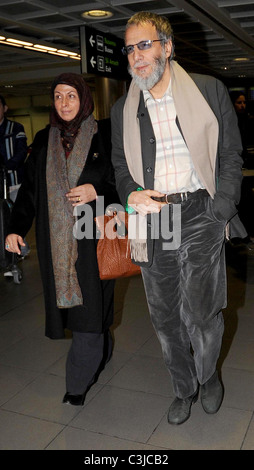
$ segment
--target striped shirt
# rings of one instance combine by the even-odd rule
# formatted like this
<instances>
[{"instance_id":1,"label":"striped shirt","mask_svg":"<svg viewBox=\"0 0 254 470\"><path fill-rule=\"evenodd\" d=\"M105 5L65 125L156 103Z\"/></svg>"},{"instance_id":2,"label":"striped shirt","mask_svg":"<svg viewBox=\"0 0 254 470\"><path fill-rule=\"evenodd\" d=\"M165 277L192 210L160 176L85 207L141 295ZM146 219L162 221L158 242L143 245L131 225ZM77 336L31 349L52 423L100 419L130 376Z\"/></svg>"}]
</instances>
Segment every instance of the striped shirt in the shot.
<instances>
[{"instance_id":1,"label":"striped shirt","mask_svg":"<svg viewBox=\"0 0 254 470\"><path fill-rule=\"evenodd\" d=\"M154 99L148 90L144 90L144 99L150 116L156 140L156 157L154 181L154 189L166 194L169 194L189 191L193 192L203 187L194 168L190 154L182 135L176 124L176 112L171 90L170 83L167 91L161 99Z\"/></svg>"}]
</instances>

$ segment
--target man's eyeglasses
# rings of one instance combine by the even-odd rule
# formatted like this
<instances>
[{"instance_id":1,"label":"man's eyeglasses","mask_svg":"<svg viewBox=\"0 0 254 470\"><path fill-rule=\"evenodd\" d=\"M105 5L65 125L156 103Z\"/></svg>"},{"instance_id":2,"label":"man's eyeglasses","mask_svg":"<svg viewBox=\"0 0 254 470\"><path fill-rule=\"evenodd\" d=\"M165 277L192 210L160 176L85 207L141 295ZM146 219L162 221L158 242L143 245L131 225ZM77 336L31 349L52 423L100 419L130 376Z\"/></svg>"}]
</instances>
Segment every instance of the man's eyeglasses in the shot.
<instances>
[{"instance_id":1,"label":"man's eyeglasses","mask_svg":"<svg viewBox=\"0 0 254 470\"><path fill-rule=\"evenodd\" d=\"M128 55L134 52L134 48L136 45L138 49L141 50L141 51L150 49L152 46L153 42L162 41L164 40L162 39L159 39L155 40L148 40L142 41L138 43L133 45L129 45L122 48L122 52L124 55Z\"/></svg>"}]
</instances>

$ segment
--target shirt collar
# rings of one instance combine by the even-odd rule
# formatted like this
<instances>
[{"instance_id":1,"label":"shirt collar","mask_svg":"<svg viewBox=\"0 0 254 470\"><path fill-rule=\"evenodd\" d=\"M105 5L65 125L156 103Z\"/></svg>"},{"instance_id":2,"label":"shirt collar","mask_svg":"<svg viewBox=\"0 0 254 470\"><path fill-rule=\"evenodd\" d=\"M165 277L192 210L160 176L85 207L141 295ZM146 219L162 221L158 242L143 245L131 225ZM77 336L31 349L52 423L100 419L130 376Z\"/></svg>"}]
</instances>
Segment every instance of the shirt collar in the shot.
<instances>
[{"instance_id":1,"label":"shirt collar","mask_svg":"<svg viewBox=\"0 0 254 470\"><path fill-rule=\"evenodd\" d=\"M171 84L171 80L170 80L166 91L165 92L163 96L160 100L154 100L153 96L152 95L149 91L150 90L143 90L143 94L145 105L146 107L148 103L148 101L161 101L167 98L168 97L172 98L172 91Z\"/></svg>"}]
</instances>

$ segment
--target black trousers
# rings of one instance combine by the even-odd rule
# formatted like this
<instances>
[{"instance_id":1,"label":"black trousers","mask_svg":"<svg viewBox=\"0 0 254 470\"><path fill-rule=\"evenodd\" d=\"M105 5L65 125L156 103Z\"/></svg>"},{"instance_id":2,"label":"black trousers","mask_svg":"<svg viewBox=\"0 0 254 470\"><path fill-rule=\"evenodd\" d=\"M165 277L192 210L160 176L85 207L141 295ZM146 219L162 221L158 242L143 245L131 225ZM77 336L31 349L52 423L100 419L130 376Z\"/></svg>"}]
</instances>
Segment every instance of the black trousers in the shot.
<instances>
[{"instance_id":1,"label":"black trousers","mask_svg":"<svg viewBox=\"0 0 254 470\"><path fill-rule=\"evenodd\" d=\"M161 235L154 242L154 251L153 264L149 267L142 268L142 273L151 319L160 342L166 366L171 374L174 391L179 398L186 398L195 392L198 383L203 384L209 379L216 369L216 365L220 352L224 327L223 318L221 310L226 307L226 273L224 243L225 221L216 219L213 212L213 202L209 195L195 200L188 200L181 204L181 208L175 220L172 206L165 206L160 213L162 218L165 211L171 211L169 223L182 231L173 235L181 241L177 248L171 243L167 244Z\"/></svg>"},{"instance_id":2,"label":"black trousers","mask_svg":"<svg viewBox=\"0 0 254 470\"><path fill-rule=\"evenodd\" d=\"M66 389L70 394L77 395L83 394L95 380L110 358L112 353L113 343L109 329L104 333L89 333L73 332L72 343L67 357L66 366Z\"/></svg>"}]
</instances>

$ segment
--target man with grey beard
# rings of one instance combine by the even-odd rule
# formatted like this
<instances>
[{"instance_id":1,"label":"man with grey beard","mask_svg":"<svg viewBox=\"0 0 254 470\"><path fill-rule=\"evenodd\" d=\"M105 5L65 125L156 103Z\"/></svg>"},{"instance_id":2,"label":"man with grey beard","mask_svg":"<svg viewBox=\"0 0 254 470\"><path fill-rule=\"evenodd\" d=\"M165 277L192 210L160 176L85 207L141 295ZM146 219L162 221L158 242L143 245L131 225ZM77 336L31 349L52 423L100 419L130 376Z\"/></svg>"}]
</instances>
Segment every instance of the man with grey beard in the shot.
<instances>
[{"instance_id":1,"label":"man with grey beard","mask_svg":"<svg viewBox=\"0 0 254 470\"><path fill-rule=\"evenodd\" d=\"M140 265L152 322L161 344L164 359L171 376L174 392L176 396L168 411L168 423L181 424L189 418L192 404L197 400L200 388L201 403L205 412L212 414L218 412L223 399L223 386L217 370L217 362L220 353L224 327L222 309L226 307L225 239L230 230L231 236L246 236L245 231L237 215L236 205L239 201L242 175L241 142L236 116L225 86L218 80L209 76L188 73L175 61L172 29L168 19L148 12L139 12L129 19L126 28L124 53L128 55L129 72L133 79L127 94L118 100L112 109L112 156L119 196L129 215L129 225L136 227L135 237L129 235L131 255L134 262Z\"/></svg>"},{"instance_id":2,"label":"man with grey beard","mask_svg":"<svg viewBox=\"0 0 254 470\"><path fill-rule=\"evenodd\" d=\"M151 90L160 80L164 72L167 60L166 51L162 48L160 56L154 58L154 60L151 64L151 74L147 76L140 76L136 74L136 70L140 69L141 65L140 61L136 62L133 66L133 71L130 65L128 65L128 71L138 87L142 90ZM149 65L149 62L142 61L143 66Z\"/></svg>"}]
</instances>

